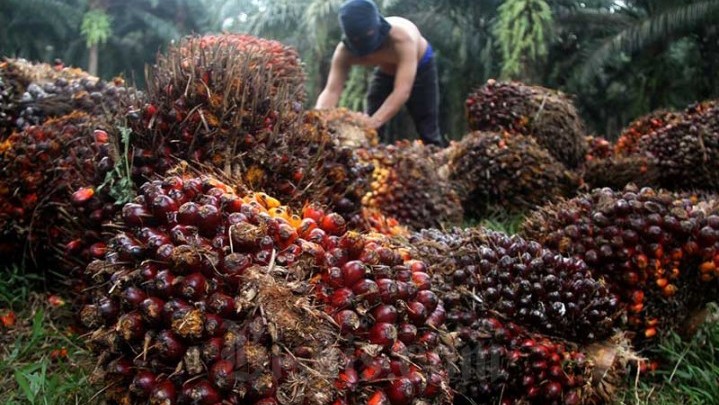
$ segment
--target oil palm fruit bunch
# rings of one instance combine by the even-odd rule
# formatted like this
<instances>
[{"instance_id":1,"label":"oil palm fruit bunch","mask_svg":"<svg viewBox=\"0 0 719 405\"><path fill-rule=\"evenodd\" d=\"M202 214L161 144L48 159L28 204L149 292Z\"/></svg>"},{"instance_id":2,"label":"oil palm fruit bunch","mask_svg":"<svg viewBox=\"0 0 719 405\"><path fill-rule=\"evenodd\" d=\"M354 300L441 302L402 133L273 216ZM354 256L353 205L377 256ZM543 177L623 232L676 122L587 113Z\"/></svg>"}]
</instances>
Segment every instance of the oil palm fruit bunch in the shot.
<instances>
[{"instance_id":1,"label":"oil palm fruit bunch","mask_svg":"<svg viewBox=\"0 0 719 405\"><path fill-rule=\"evenodd\" d=\"M484 313L469 319L463 319L456 324L448 320L449 330L456 330L460 342L461 374L451 382L457 389L455 405L488 404L516 405L523 404L548 404L555 405L604 404L613 402L630 368L639 363L639 359L631 350L628 343L620 337L583 346L557 338L535 333L522 326L489 313Z\"/></svg>"},{"instance_id":2,"label":"oil palm fruit bunch","mask_svg":"<svg viewBox=\"0 0 719 405\"><path fill-rule=\"evenodd\" d=\"M436 288L439 296L448 307L448 319L455 321L473 317L478 313L495 313L530 330L582 343L592 342L610 337L620 322L622 313L617 297L595 278L586 264L581 259L562 257L557 253L544 248L537 242L482 228L454 229L447 232L430 229L416 233L410 238L411 254L429 264L429 273L439 281Z\"/></svg>"},{"instance_id":3,"label":"oil palm fruit bunch","mask_svg":"<svg viewBox=\"0 0 719 405\"><path fill-rule=\"evenodd\" d=\"M125 99L129 94L122 78L117 78L110 82L99 79L78 68L65 67L59 64L33 63L23 59L6 59L0 63L0 79L3 83L0 87L0 138L8 135L14 130L20 130L30 125L37 125L49 118L62 116L75 111L83 111L93 115L111 114L119 111Z\"/></svg>"},{"instance_id":4,"label":"oil palm fruit bunch","mask_svg":"<svg viewBox=\"0 0 719 405\"><path fill-rule=\"evenodd\" d=\"M622 134L616 146L617 153L623 156L638 156L648 159L650 163L657 166L659 174L658 184L662 187L673 190L716 190L719 186L716 162L719 157L719 107L712 101L693 105L681 112L676 113L658 112L641 119L633 124Z\"/></svg>"},{"instance_id":5,"label":"oil palm fruit bunch","mask_svg":"<svg viewBox=\"0 0 719 405\"><path fill-rule=\"evenodd\" d=\"M419 229L459 223L463 217L463 210L456 192L439 176L439 169L432 158L433 150L426 147L420 142L400 141L392 145L380 145L374 148L362 149L355 152L361 162L369 164L373 167L370 189L362 198L362 207L377 210L387 216L397 219L401 224L413 229Z\"/></svg>"},{"instance_id":6,"label":"oil palm fruit bunch","mask_svg":"<svg viewBox=\"0 0 719 405\"><path fill-rule=\"evenodd\" d=\"M137 133L135 143L140 156L156 154L210 164L227 171L245 169L240 158L258 148L273 148L289 127L300 120L301 103L305 96L302 84L304 75L298 55L295 50L276 41L266 40L247 35L223 34L187 37L159 56L156 63L148 75L148 93L143 105L135 106L133 130ZM149 179L154 173L163 174L169 167L156 167L156 161L144 165L141 160L136 166L137 173Z\"/></svg>"},{"instance_id":7,"label":"oil palm fruit bunch","mask_svg":"<svg viewBox=\"0 0 719 405\"><path fill-rule=\"evenodd\" d=\"M114 162L119 161L113 134L105 121L82 112L75 112L62 117L51 119L41 125L28 127L21 131L16 131L0 144L0 251L9 258L29 258L28 264L43 262L64 273L76 268L81 269L95 257L102 257L105 247L101 234L103 223L110 220L119 209L114 203L120 197L119 188L112 184Z\"/></svg>"},{"instance_id":8,"label":"oil palm fruit bunch","mask_svg":"<svg viewBox=\"0 0 719 405\"><path fill-rule=\"evenodd\" d=\"M541 247L539 243L480 228L460 229L455 228L445 232L434 229L422 230L409 238L411 255L430 265L427 272L432 275L435 292L445 304L448 328L458 339L456 346L460 356L459 371L453 378L453 386L458 388L455 404L474 404L493 403L570 404L602 402L608 400L624 372L626 363L632 357L626 343L612 335L620 314L616 298L595 278L582 260L563 257Z\"/></svg>"},{"instance_id":9,"label":"oil palm fruit bunch","mask_svg":"<svg viewBox=\"0 0 719 405\"><path fill-rule=\"evenodd\" d=\"M681 324L692 311L700 307L716 294L716 267L712 265L717 248L715 229L719 224L714 201L702 203L688 196L649 188L638 188L631 185L620 191L608 189L596 189L567 201L545 207L534 213L523 223L521 235L538 241L544 246L565 255L584 260L597 277L602 277L609 289L618 295L628 315L628 326L635 334L635 344L650 343L657 336Z\"/></svg>"},{"instance_id":10,"label":"oil palm fruit bunch","mask_svg":"<svg viewBox=\"0 0 719 405\"><path fill-rule=\"evenodd\" d=\"M376 130L372 129L369 125L367 115L344 108L330 108L332 109L314 110L308 111L307 114L313 114L320 118L328 126L334 137L342 145L354 148L367 148L377 146L379 142L379 138Z\"/></svg>"},{"instance_id":11,"label":"oil palm fruit bunch","mask_svg":"<svg viewBox=\"0 0 719 405\"><path fill-rule=\"evenodd\" d=\"M447 156L447 164L441 169L459 195L466 212L478 217L485 215L490 209L498 207L509 212L520 212L543 204L548 201L573 194L579 184L577 177L551 155L532 138L524 135L516 134L474 131L465 136L461 141L454 143L444 152Z\"/></svg>"},{"instance_id":12,"label":"oil palm fruit bunch","mask_svg":"<svg viewBox=\"0 0 719 405\"><path fill-rule=\"evenodd\" d=\"M348 218L358 213L371 168L358 166L351 149L341 146L317 117L302 113L301 104L305 96L303 85L304 75L297 51L280 43L246 35L225 34L187 38L160 57L149 79L150 86L146 105L136 108L140 115L133 125L134 169L136 181L166 172L177 158L218 168L226 174L240 179L250 188L280 196L289 205L299 209L307 201L328 204Z\"/></svg>"},{"instance_id":13,"label":"oil palm fruit bunch","mask_svg":"<svg viewBox=\"0 0 719 405\"><path fill-rule=\"evenodd\" d=\"M661 174L660 181L661 186L669 189L686 190L696 189L705 190L715 190L719 189L719 131L719 106L710 102L691 106L685 110L680 121L673 124L667 125L640 139L638 146L639 153L653 157L656 161Z\"/></svg>"},{"instance_id":14,"label":"oil palm fruit bunch","mask_svg":"<svg viewBox=\"0 0 719 405\"><path fill-rule=\"evenodd\" d=\"M678 121L680 117L679 113L663 110L658 110L643 116L633 121L623 130L614 146L615 152L618 154L627 155L637 153L638 143L643 136L651 134L652 132Z\"/></svg>"},{"instance_id":15,"label":"oil palm fruit bunch","mask_svg":"<svg viewBox=\"0 0 719 405\"><path fill-rule=\"evenodd\" d=\"M451 349L440 340L445 316L442 304L431 292L432 282L424 264L378 237L346 230L346 224L339 214L322 210L311 204L298 213L264 193L238 193L226 184L206 176L175 175L143 184L136 199L122 208L122 230L111 239L104 259L91 262L85 273L93 282L93 302L84 307L80 314L85 326L95 330L90 341L99 354L98 376L108 383L110 400L119 403L182 404L378 404L447 403L451 401L446 362Z\"/></svg>"},{"instance_id":16,"label":"oil palm fruit bunch","mask_svg":"<svg viewBox=\"0 0 719 405\"><path fill-rule=\"evenodd\" d=\"M570 99L561 92L537 86L531 86L516 82L498 82L490 79L486 84L469 95L465 103L467 119L471 130L488 131L506 131L534 137L540 145L544 147L558 160L572 170L583 163L588 147L586 142L584 125Z\"/></svg>"}]
</instances>

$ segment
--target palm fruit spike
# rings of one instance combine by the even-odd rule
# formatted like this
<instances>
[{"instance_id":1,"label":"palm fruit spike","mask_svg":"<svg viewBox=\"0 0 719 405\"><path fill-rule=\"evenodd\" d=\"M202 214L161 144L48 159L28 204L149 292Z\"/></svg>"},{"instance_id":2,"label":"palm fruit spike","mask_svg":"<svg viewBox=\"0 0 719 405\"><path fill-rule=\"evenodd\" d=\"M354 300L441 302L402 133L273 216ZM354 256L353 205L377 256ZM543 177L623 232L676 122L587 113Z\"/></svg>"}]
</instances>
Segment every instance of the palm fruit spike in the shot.
<instances>
[{"instance_id":1,"label":"palm fruit spike","mask_svg":"<svg viewBox=\"0 0 719 405\"><path fill-rule=\"evenodd\" d=\"M353 148L367 148L377 146L379 142L377 131L370 127L368 121L368 116L362 113L349 110L345 108L331 108L333 109L314 110L308 111L307 114L315 115L325 123L333 133L333 137L341 144Z\"/></svg>"},{"instance_id":2,"label":"palm fruit spike","mask_svg":"<svg viewBox=\"0 0 719 405\"><path fill-rule=\"evenodd\" d=\"M650 134L654 131L678 121L680 117L678 113L662 110L658 110L639 118L632 122L625 128L622 131L614 146L614 150L617 154L628 155L636 153L638 141L644 136Z\"/></svg>"},{"instance_id":3,"label":"palm fruit spike","mask_svg":"<svg viewBox=\"0 0 719 405\"><path fill-rule=\"evenodd\" d=\"M587 150L584 125L571 100L561 92L537 86L531 86L516 82L499 82L490 79L486 84L469 95L466 101L466 115L471 130L488 131L507 131L535 137L538 143L548 150L550 154L569 168L574 169L583 163Z\"/></svg>"},{"instance_id":4,"label":"palm fruit spike","mask_svg":"<svg viewBox=\"0 0 719 405\"><path fill-rule=\"evenodd\" d=\"M471 319L464 317L459 321L448 320L448 327L458 332L461 374L453 378L453 386L457 387L455 405L486 404L561 404L566 405L611 403L623 379L628 365L637 363L639 359L628 347L628 343L621 337L613 337L605 342L599 342L582 347L564 340L530 332L523 327L487 313L476 311Z\"/></svg>"},{"instance_id":5,"label":"palm fruit spike","mask_svg":"<svg viewBox=\"0 0 719 405\"><path fill-rule=\"evenodd\" d=\"M107 179L118 156L113 134L107 132L111 126L105 121L80 112L50 120L40 126L31 126L20 132L15 132L0 144L0 249L4 257L15 259L22 255L28 258L27 264L37 264L39 269L50 267L66 275L76 267L82 269L92 260L103 256L105 247L101 236L103 223L108 222L119 209L114 203L120 195L112 194L115 188L108 183L104 189L100 187Z\"/></svg>"},{"instance_id":6,"label":"palm fruit spike","mask_svg":"<svg viewBox=\"0 0 719 405\"><path fill-rule=\"evenodd\" d=\"M565 255L583 259L598 278L602 277L612 291L619 295L628 314L628 325L636 334L635 343L643 344L681 324L691 311L707 302L712 288L717 289L714 277L704 276L699 262L706 262L706 273L714 273L712 265L717 247L719 224L715 203L699 204L695 199L673 193L646 188L639 189L628 185L624 190L598 189L558 204L548 206L530 216L522 226L521 234Z\"/></svg>"},{"instance_id":7,"label":"palm fruit spike","mask_svg":"<svg viewBox=\"0 0 719 405\"><path fill-rule=\"evenodd\" d=\"M465 136L460 142L454 143L445 152L447 164L440 169L457 191L466 212L480 218L490 210L497 207L509 212L522 212L553 200L572 194L578 186L578 179L533 139L525 136L475 131Z\"/></svg>"},{"instance_id":8,"label":"palm fruit spike","mask_svg":"<svg viewBox=\"0 0 719 405\"><path fill-rule=\"evenodd\" d=\"M224 34L187 38L160 57L151 77L147 104L138 108L142 116L133 124L134 170L136 179L151 178L153 174L164 174L172 165L172 157L178 157L191 163L214 167L242 181L254 190L276 195L295 209L300 209L307 200L327 205L349 219L359 213L361 197L365 192L370 169L358 164L350 149L341 145L317 117L301 113L301 102L305 96L302 86L304 74L296 50L279 43L246 35Z\"/></svg>"},{"instance_id":9,"label":"palm fruit spike","mask_svg":"<svg viewBox=\"0 0 719 405\"><path fill-rule=\"evenodd\" d=\"M80 315L86 326L94 329L92 344L101 354L98 371L125 401L151 403L362 404L386 397L392 405L416 403L446 404L451 401L448 382L449 347L434 337L444 332L442 302L421 300L433 286L427 274L403 251L384 244L383 239L345 230L346 225L339 215L309 205L298 215L267 194L255 193L239 196L230 186L208 177L175 176L143 184L139 197L122 208L124 230L111 239L106 257L88 265L87 274L94 282L94 302L84 307Z\"/></svg>"},{"instance_id":10,"label":"palm fruit spike","mask_svg":"<svg viewBox=\"0 0 719 405\"><path fill-rule=\"evenodd\" d=\"M362 198L362 207L377 210L389 217L396 218L401 224L414 229L442 226L444 224L457 224L462 220L463 212L458 196L448 183L440 178L433 156L434 150L426 147L420 142L400 141L393 145L380 145L374 148L357 150L356 154L362 162L369 163L374 167L370 189Z\"/></svg>"},{"instance_id":11,"label":"palm fruit spike","mask_svg":"<svg viewBox=\"0 0 719 405\"><path fill-rule=\"evenodd\" d=\"M82 111L94 115L118 112L129 93L122 79L118 78L108 83L77 68L52 66L45 63L32 63L23 59L6 59L0 63L0 127L0 139L3 139L15 130L21 130L31 125L38 125L50 118L63 116L74 111Z\"/></svg>"},{"instance_id":12,"label":"palm fruit spike","mask_svg":"<svg viewBox=\"0 0 719 405\"><path fill-rule=\"evenodd\" d=\"M430 264L429 273L439 280L436 289L440 298L450 307L449 317L454 320L472 317L475 310L499 314L528 330L584 343L606 339L612 335L614 327L619 326L622 314L618 300L603 284L595 279L585 263L581 260L563 257L542 247L539 243L522 238L480 228L459 229L455 228L446 233L433 229L414 234L410 239L412 255Z\"/></svg>"}]
</instances>

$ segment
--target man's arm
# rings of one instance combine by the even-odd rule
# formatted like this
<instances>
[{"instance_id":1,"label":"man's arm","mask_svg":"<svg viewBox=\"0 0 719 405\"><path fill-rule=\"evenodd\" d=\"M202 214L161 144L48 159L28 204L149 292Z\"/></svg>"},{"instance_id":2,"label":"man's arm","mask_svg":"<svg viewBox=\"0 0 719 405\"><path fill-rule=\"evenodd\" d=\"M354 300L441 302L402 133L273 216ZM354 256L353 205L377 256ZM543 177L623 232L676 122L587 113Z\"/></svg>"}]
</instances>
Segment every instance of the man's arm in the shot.
<instances>
[{"instance_id":1,"label":"man's arm","mask_svg":"<svg viewBox=\"0 0 719 405\"><path fill-rule=\"evenodd\" d=\"M325 87L318 97L315 108L319 109L332 108L336 106L339 100L351 66L344 45L340 43L336 48L333 56L327 82Z\"/></svg>"},{"instance_id":2,"label":"man's arm","mask_svg":"<svg viewBox=\"0 0 719 405\"><path fill-rule=\"evenodd\" d=\"M379 128L396 115L410 97L416 74L418 63L416 56L416 50L412 41L403 41L397 49L398 55L398 61L393 90L377 111L370 117L373 128Z\"/></svg>"}]
</instances>

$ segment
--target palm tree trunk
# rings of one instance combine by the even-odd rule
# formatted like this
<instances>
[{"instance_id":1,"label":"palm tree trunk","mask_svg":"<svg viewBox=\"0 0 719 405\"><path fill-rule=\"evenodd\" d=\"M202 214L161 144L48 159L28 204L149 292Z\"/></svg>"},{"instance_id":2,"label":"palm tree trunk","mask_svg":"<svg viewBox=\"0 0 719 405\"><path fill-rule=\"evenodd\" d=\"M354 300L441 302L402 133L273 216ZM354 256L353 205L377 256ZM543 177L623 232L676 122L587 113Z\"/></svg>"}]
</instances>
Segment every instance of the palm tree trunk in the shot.
<instances>
[{"instance_id":1,"label":"palm tree trunk","mask_svg":"<svg viewBox=\"0 0 719 405\"><path fill-rule=\"evenodd\" d=\"M94 44L89 48L88 67L88 73L94 76L98 76L98 68L99 50L98 44Z\"/></svg>"}]
</instances>

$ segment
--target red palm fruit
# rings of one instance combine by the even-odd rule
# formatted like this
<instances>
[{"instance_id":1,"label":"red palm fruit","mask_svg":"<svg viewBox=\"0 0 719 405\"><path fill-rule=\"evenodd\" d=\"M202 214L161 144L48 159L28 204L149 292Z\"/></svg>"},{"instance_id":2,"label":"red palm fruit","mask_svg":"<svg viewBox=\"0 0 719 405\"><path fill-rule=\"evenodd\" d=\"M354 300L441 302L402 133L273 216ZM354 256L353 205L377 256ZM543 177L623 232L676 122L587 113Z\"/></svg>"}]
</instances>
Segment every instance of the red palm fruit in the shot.
<instances>
[{"instance_id":1,"label":"red palm fruit","mask_svg":"<svg viewBox=\"0 0 719 405\"><path fill-rule=\"evenodd\" d=\"M392 381L389 387L386 391L392 405L409 405L413 400L415 396L415 386L409 378L405 377L400 377Z\"/></svg>"},{"instance_id":2,"label":"red palm fruit","mask_svg":"<svg viewBox=\"0 0 719 405\"><path fill-rule=\"evenodd\" d=\"M369 397L367 401L367 405L390 405L391 403L389 398L385 392L381 390L377 390Z\"/></svg>"},{"instance_id":3,"label":"red palm fruit","mask_svg":"<svg viewBox=\"0 0 719 405\"><path fill-rule=\"evenodd\" d=\"M234 368L234 364L228 360L219 360L210 366L209 374L209 378L213 385L222 391L230 390L235 386L236 378Z\"/></svg>"},{"instance_id":4,"label":"red palm fruit","mask_svg":"<svg viewBox=\"0 0 719 405\"><path fill-rule=\"evenodd\" d=\"M223 318L216 314L208 313L205 316L205 321L204 325L205 335L212 337L216 336L220 336L225 333L227 328L223 319Z\"/></svg>"},{"instance_id":5,"label":"red palm fruit","mask_svg":"<svg viewBox=\"0 0 719 405\"><path fill-rule=\"evenodd\" d=\"M391 305L381 304L376 307L372 309L372 315L376 323L388 323L395 324L398 318L398 313L397 308Z\"/></svg>"},{"instance_id":6,"label":"red palm fruit","mask_svg":"<svg viewBox=\"0 0 719 405\"><path fill-rule=\"evenodd\" d=\"M426 273L422 272L413 272L411 276L411 280L418 290L428 290L431 285L431 280L430 276Z\"/></svg>"},{"instance_id":7,"label":"red palm fruit","mask_svg":"<svg viewBox=\"0 0 719 405\"><path fill-rule=\"evenodd\" d=\"M394 302L399 295L399 290L398 285L396 281L389 278L384 278L377 280L378 287L381 301L385 304L390 304Z\"/></svg>"},{"instance_id":8,"label":"red palm fruit","mask_svg":"<svg viewBox=\"0 0 719 405\"><path fill-rule=\"evenodd\" d=\"M155 345L161 357L169 361L176 361L182 358L186 349L180 338L173 332L168 330L162 330L157 336Z\"/></svg>"},{"instance_id":9,"label":"red palm fruit","mask_svg":"<svg viewBox=\"0 0 719 405\"><path fill-rule=\"evenodd\" d=\"M220 337L214 337L202 344L201 350L201 354L203 361L207 364L213 363L221 359L223 344L223 339Z\"/></svg>"},{"instance_id":10,"label":"red palm fruit","mask_svg":"<svg viewBox=\"0 0 719 405\"><path fill-rule=\"evenodd\" d=\"M143 317L146 322L151 325L155 325L162 320L163 316L163 309L165 302L161 299L157 297L148 297L142 301L139 305L139 310Z\"/></svg>"},{"instance_id":11,"label":"red palm fruit","mask_svg":"<svg viewBox=\"0 0 719 405\"><path fill-rule=\"evenodd\" d=\"M430 313L436 309L439 303L439 299L437 295L433 292L427 289L425 290L420 289L415 296L415 300L423 304Z\"/></svg>"},{"instance_id":12,"label":"red palm fruit","mask_svg":"<svg viewBox=\"0 0 719 405\"><path fill-rule=\"evenodd\" d=\"M351 367L347 367L339 373L339 375L334 384L336 388L343 392L349 393L353 393L356 389L359 383L359 376L356 370Z\"/></svg>"},{"instance_id":13,"label":"red palm fruit","mask_svg":"<svg viewBox=\"0 0 719 405\"><path fill-rule=\"evenodd\" d=\"M324 216L324 211L316 205L312 204L306 204L302 209L302 217L306 219L311 219L317 224L319 224Z\"/></svg>"},{"instance_id":14,"label":"red palm fruit","mask_svg":"<svg viewBox=\"0 0 719 405\"><path fill-rule=\"evenodd\" d=\"M356 330L360 327L360 319L356 312L352 310L347 309L339 312L334 316L335 321L340 328L340 333L344 335L345 334L350 333Z\"/></svg>"},{"instance_id":15,"label":"red palm fruit","mask_svg":"<svg viewBox=\"0 0 719 405\"><path fill-rule=\"evenodd\" d=\"M148 398L155 387L156 386L157 378L155 374L149 371L145 370L139 370L135 375L131 384L129 388L130 392L140 398Z\"/></svg>"},{"instance_id":16,"label":"red palm fruit","mask_svg":"<svg viewBox=\"0 0 719 405\"><path fill-rule=\"evenodd\" d=\"M165 223L170 219L170 215L176 213L178 208L176 203L173 199L166 195L160 194L152 200L151 208L153 213L156 218Z\"/></svg>"},{"instance_id":17,"label":"red palm fruit","mask_svg":"<svg viewBox=\"0 0 719 405\"><path fill-rule=\"evenodd\" d=\"M433 312L429 316L427 319L426 324L434 328L438 328L445 323L446 319L446 311L443 305L439 304Z\"/></svg>"},{"instance_id":18,"label":"red palm fruit","mask_svg":"<svg viewBox=\"0 0 719 405\"><path fill-rule=\"evenodd\" d=\"M185 298L189 300L200 300L207 295L209 287L206 278L202 273L193 273L183 278L179 284L179 293Z\"/></svg>"},{"instance_id":19,"label":"red palm fruit","mask_svg":"<svg viewBox=\"0 0 719 405\"><path fill-rule=\"evenodd\" d=\"M179 224L184 225L197 226L200 221L200 217L199 213L200 207L194 202L190 201L182 204L178 209L176 219Z\"/></svg>"},{"instance_id":20,"label":"red palm fruit","mask_svg":"<svg viewBox=\"0 0 719 405\"><path fill-rule=\"evenodd\" d=\"M426 307L422 304L416 301L412 301L407 304L407 314L411 322L418 326L422 326L426 321L429 314Z\"/></svg>"},{"instance_id":21,"label":"red palm fruit","mask_svg":"<svg viewBox=\"0 0 719 405\"><path fill-rule=\"evenodd\" d=\"M177 391L175 385L169 380L164 380L156 383L150 394L150 405L172 405L176 404L177 395Z\"/></svg>"},{"instance_id":22,"label":"red palm fruit","mask_svg":"<svg viewBox=\"0 0 719 405\"><path fill-rule=\"evenodd\" d=\"M365 278L366 272L366 268L364 264L360 261L356 260L346 262L341 268L344 281L344 285L352 286L359 281Z\"/></svg>"},{"instance_id":23,"label":"red palm fruit","mask_svg":"<svg viewBox=\"0 0 719 405\"><path fill-rule=\"evenodd\" d=\"M399 340L406 344L414 344L417 338L418 330L416 326L412 324L408 323L401 323L398 330L397 336Z\"/></svg>"},{"instance_id":24,"label":"red palm fruit","mask_svg":"<svg viewBox=\"0 0 719 405\"><path fill-rule=\"evenodd\" d=\"M147 294L142 290L136 287L131 286L122 291L122 295L121 300L122 304L129 308L137 308L140 304L143 301L147 298Z\"/></svg>"},{"instance_id":25,"label":"red palm fruit","mask_svg":"<svg viewBox=\"0 0 719 405\"><path fill-rule=\"evenodd\" d=\"M345 219L340 215L336 213L329 213L323 217L318 223L321 229L331 235L342 235L346 230L347 225Z\"/></svg>"},{"instance_id":26,"label":"red palm fruit","mask_svg":"<svg viewBox=\"0 0 719 405\"><path fill-rule=\"evenodd\" d=\"M199 405L213 405L221 401L221 397L215 388L211 385L209 381L204 379L200 380L187 382L183 385L180 402L186 402Z\"/></svg>"},{"instance_id":27,"label":"red palm fruit","mask_svg":"<svg viewBox=\"0 0 719 405\"><path fill-rule=\"evenodd\" d=\"M208 309L214 313L223 317L229 317L233 315L236 310L235 303L232 297L226 294L220 292L215 292L209 297L207 301Z\"/></svg>"},{"instance_id":28,"label":"red palm fruit","mask_svg":"<svg viewBox=\"0 0 719 405\"><path fill-rule=\"evenodd\" d=\"M82 187L73 193L71 197L71 202L76 205L83 205L92 198L95 194L95 190L91 187Z\"/></svg>"},{"instance_id":29,"label":"red palm fruit","mask_svg":"<svg viewBox=\"0 0 719 405\"><path fill-rule=\"evenodd\" d=\"M330 298L330 302L333 308L341 309L352 306L355 299L355 295L351 289L347 288L340 288L333 292Z\"/></svg>"},{"instance_id":30,"label":"red palm fruit","mask_svg":"<svg viewBox=\"0 0 719 405\"><path fill-rule=\"evenodd\" d=\"M372 280L368 279L363 279L356 283L352 287L352 291L355 295L356 299L365 301L371 305L375 305L379 300L379 288L376 282Z\"/></svg>"},{"instance_id":31,"label":"red palm fruit","mask_svg":"<svg viewBox=\"0 0 719 405\"><path fill-rule=\"evenodd\" d=\"M364 364L364 368L360 372L360 380L364 382L371 382L383 379L391 372L391 364L388 358L381 354L380 356L372 358L368 363Z\"/></svg>"},{"instance_id":32,"label":"red palm fruit","mask_svg":"<svg viewBox=\"0 0 719 405\"><path fill-rule=\"evenodd\" d=\"M372 344L376 344L385 347L390 347L394 342L397 338L397 329L393 324L389 323L380 322L374 324L370 330L369 340Z\"/></svg>"},{"instance_id":33,"label":"red palm fruit","mask_svg":"<svg viewBox=\"0 0 719 405\"><path fill-rule=\"evenodd\" d=\"M117 323L117 332L128 342L140 339L146 333L141 314L133 311L125 314L120 317Z\"/></svg>"}]
</instances>

